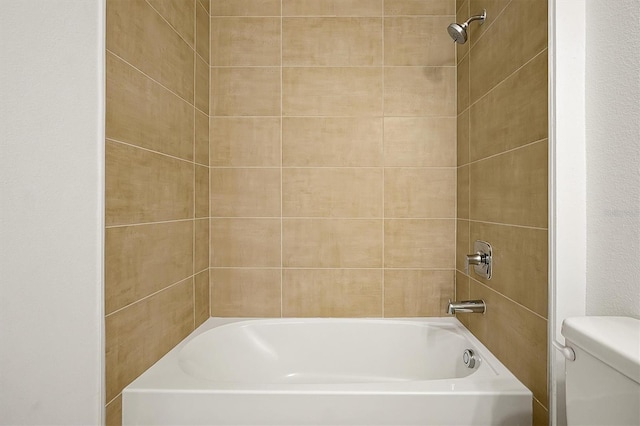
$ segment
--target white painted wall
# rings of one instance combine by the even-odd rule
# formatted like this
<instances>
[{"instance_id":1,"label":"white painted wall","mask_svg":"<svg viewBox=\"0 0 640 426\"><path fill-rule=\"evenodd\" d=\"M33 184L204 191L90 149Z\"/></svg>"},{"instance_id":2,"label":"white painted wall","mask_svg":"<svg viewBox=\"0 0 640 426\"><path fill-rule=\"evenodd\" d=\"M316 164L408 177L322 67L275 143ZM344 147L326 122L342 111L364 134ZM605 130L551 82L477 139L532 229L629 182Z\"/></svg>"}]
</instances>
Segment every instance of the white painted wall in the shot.
<instances>
[{"instance_id":1,"label":"white painted wall","mask_svg":"<svg viewBox=\"0 0 640 426\"><path fill-rule=\"evenodd\" d=\"M552 342L565 343L560 331L563 318L585 315L586 301L587 229L586 141L585 126L585 51L586 39L585 0L551 0L549 4L550 11L549 28L550 68L549 72L550 82L550 163L549 262L549 330L550 419L552 425L566 425L564 368L565 364L564 356L552 346Z\"/></svg>"},{"instance_id":2,"label":"white painted wall","mask_svg":"<svg viewBox=\"0 0 640 426\"><path fill-rule=\"evenodd\" d=\"M550 158L550 297L549 330L550 340L564 341L559 331L563 318L577 315L624 315L640 318L640 267L637 259L640 246L640 28L640 0L550 0L550 40L553 44L551 65ZM566 425L564 411L564 358L550 345L550 419L552 425Z\"/></svg>"},{"instance_id":3,"label":"white painted wall","mask_svg":"<svg viewBox=\"0 0 640 426\"><path fill-rule=\"evenodd\" d=\"M586 119L587 185L588 190L587 211L587 315L622 315L640 318L640 61L640 0L588 0L586 4L587 41L586 48Z\"/></svg>"},{"instance_id":4,"label":"white painted wall","mask_svg":"<svg viewBox=\"0 0 640 426\"><path fill-rule=\"evenodd\" d=\"M103 170L104 0L0 0L0 424L66 424L89 425L103 423L103 307L102 270L104 175Z\"/></svg>"}]
</instances>

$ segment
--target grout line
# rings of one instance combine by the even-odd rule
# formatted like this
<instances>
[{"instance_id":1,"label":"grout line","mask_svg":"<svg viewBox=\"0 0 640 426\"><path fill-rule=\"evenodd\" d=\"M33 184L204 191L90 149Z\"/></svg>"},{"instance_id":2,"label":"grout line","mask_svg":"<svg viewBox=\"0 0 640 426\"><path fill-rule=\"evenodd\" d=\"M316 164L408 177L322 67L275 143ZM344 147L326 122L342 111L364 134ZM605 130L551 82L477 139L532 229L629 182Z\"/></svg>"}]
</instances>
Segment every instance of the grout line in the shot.
<instances>
[{"instance_id":1,"label":"grout line","mask_svg":"<svg viewBox=\"0 0 640 426\"><path fill-rule=\"evenodd\" d=\"M256 169L260 170L265 169L280 169L280 168L289 170L306 169L327 169L331 170L336 169L359 169L372 170L393 169L426 170L436 170L451 171L463 166L385 166L381 165L379 166L281 166L213 166L209 167L212 169ZM480 159L475 161L481 161Z\"/></svg>"},{"instance_id":2,"label":"grout line","mask_svg":"<svg viewBox=\"0 0 640 426\"><path fill-rule=\"evenodd\" d=\"M534 396L532 391L533 398L548 414L549 410L548 407L535 397L535 394Z\"/></svg>"},{"instance_id":3,"label":"grout line","mask_svg":"<svg viewBox=\"0 0 640 426\"><path fill-rule=\"evenodd\" d=\"M150 225L163 224L181 222L186 222L194 220L194 218L187 218L185 219L179 219L160 221L148 222L144 222L124 224L110 225L105 226L105 229L118 228L130 227L135 226L143 226ZM195 218L195 220L201 220L207 218Z\"/></svg>"},{"instance_id":4,"label":"grout line","mask_svg":"<svg viewBox=\"0 0 640 426\"><path fill-rule=\"evenodd\" d=\"M106 52L110 54L114 57L123 62L143 75L153 82L169 92L184 102L193 107L195 106L195 92L194 94L194 98L193 102L191 102L180 95L173 90L169 88L165 85L149 75L145 72L112 51L106 48Z\"/></svg>"},{"instance_id":5,"label":"grout line","mask_svg":"<svg viewBox=\"0 0 640 426\"><path fill-rule=\"evenodd\" d=\"M288 115L284 116L280 115L264 115L260 116L252 115L229 115L211 116L217 120L220 119L254 119L258 118L267 119L279 118L288 119L348 119L346 118L369 120L393 118L408 119L427 119L431 120L446 119L454 119L468 109L467 108L459 114L438 116L412 115L361 115Z\"/></svg>"},{"instance_id":6,"label":"grout line","mask_svg":"<svg viewBox=\"0 0 640 426\"><path fill-rule=\"evenodd\" d=\"M212 216L211 219L226 220L234 219L239 220L321 220L343 220L366 221L380 220L384 221L397 220L395 221L406 220L404 221L413 220L418 220L425 221L429 220L438 221L446 221L457 220L455 216L449 217L383 217L385 216L377 217L356 217L350 216L346 217L340 216L333 217L329 216ZM122 225L126 227L130 225Z\"/></svg>"},{"instance_id":7,"label":"grout line","mask_svg":"<svg viewBox=\"0 0 640 426\"><path fill-rule=\"evenodd\" d=\"M207 66L207 84L208 88L207 99L207 113L205 114L207 121L207 155L206 159L209 175L208 182L207 203L207 237L206 241L207 247L206 253L207 277L207 311L208 317L212 317L213 312L212 305L212 294L213 296L212 280L213 276L211 268L212 241L211 234L211 194L212 190L211 179L211 117L213 113L213 109L211 103L211 81L212 69L211 64L212 60L211 56L212 44L212 22L211 18L212 4L212 0L205 0L209 2L209 12L207 12L207 19L209 47Z\"/></svg>"},{"instance_id":8,"label":"grout line","mask_svg":"<svg viewBox=\"0 0 640 426\"><path fill-rule=\"evenodd\" d=\"M284 219L283 214L284 210L283 193L283 165L284 161L283 144L283 71L283 29L283 19L282 15L283 5L283 0L280 0L280 68L279 66L280 73L280 142L280 214L280 294L280 317L283 317L284 311L284 291L283 262L284 250L283 246L284 234Z\"/></svg>"},{"instance_id":9,"label":"grout line","mask_svg":"<svg viewBox=\"0 0 640 426\"><path fill-rule=\"evenodd\" d=\"M215 18L236 19L240 18L244 19L261 18L272 18L295 19L303 18L306 19L310 18L327 19L359 18L367 19L376 18L380 19L387 18L395 18L399 17L406 18L441 18L445 17L449 18L457 16L453 14L404 14L384 15L384 11L379 15L211 15L211 18Z\"/></svg>"},{"instance_id":10,"label":"grout line","mask_svg":"<svg viewBox=\"0 0 640 426\"><path fill-rule=\"evenodd\" d=\"M159 155L184 162L191 164L195 164L195 161L189 160L165 153L140 146L127 142L122 141L112 138L104 138L108 141L115 143L142 150L155 154Z\"/></svg>"},{"instance_id":11,"label":"grout line","mask_svg":"<svg viewBox=\"0 0 640 426\"><path fill-rule=\"evenodd\" d=\"M196 50L197 40L197 9L199 1L195 0L196 6L194 9L194 21L193 25L194 39L194 55L193 78L194 103L193 124L193 157L194 161L193 172L193 225L192 252L192 271L194 275L192 282L192 293L193 315L193 324L192 329L196 329L196 279L195 279L196 239L197 228L195 219L196 217L196 203L197 195L196 187L197 185L195 161L196 157L196 120L197 108L195 108L196 90L196 74L198 56Z\"/></svg>"},{"instance_id":12,"label":"grout line","mask_svg":"<svg viewBox=\"0 0 640 426\"><path fill-rule=\"evenodd\" d=\"M428 68L457 68L457 65L387 65L380 64L376 65L229 65L225 66L217 65L213 65L210 67L219 69L256 68L260 69L269 68L286 68L309 69L328 68L351 69L359 69L366 68L370 69L389 68L417 68L421 69Z\"/></svg>"},{"instance_id":13,"label":"grout line","mask_svg":"<svg viewBox=\"0 0 640 426\"><path fill-rule=\"evenodd\" d=\"M294 266L280 267L276 266L268 267L250 266L252 267L244 266L215 266L210 268L219 270L230 269L259 270L278 270L282 269L291 270L387 270L410 271L436 271L449 272L456 271L455 267L449 268L413 267L386 267L382 266L378 267L317 267L309 266L305 267L301 266Z\"/></svg>"},{"instance_id":14,"label":"grout line","mask_svg":"<svg viewBox=\"0 0 640 426\"><path fill-rule=\"evenodd\" d=\"M465 165L470 165L478 163L506 154L519 150L529 147L533 145L547 141L549 137L544 137L544 138L534 141L525 144L520 146L503 151L477 160L471 161Z\"/></svg>"},{"instance_id":15,"label":"grout line","mask_svg":"<svg viewBox=\"0 0 640 426\"><path fill-rule=\"evenodd\" d=\"M521 307L529 312L534 315L547 322L547 318L546 318L535 312L529 308L514 300L502 293L501 293L487 285L479 281L474 277L473 276L469 276L469 278L485 288L511 302Z\"/></svg>"},{"instance_id":16,"label":"grout line","mask_svg":"<svg viewBox=\"0 0 640 426\"><path fill-rule=\"evenodd\" d=\"M470 39L470 43L469 50L480 41L483 37L494 25L507 9L513 2L513 0L510 0L509 2L502 10L499 14L495 16L486 28L487 28L475 41Z\"/></svg>"},{"instance_id":17,"label":"grout line","mask_svg":"<svg viewBox=\"0 0 640 426\"><path fill-rule=\"evenodd\" d=\"M466 218L459 218L459 220L465 220L471 223L471 222L475 223L495 225L520 228L534 230L546 231L549 229L547 228L530 226L524 225L520 225L508 223L504 223L487 221L477 220L473 220Z\"/></svg>"},{"instance_id":18,"label":"grout line","mask_svg":"<svg viewBox=\"0 0 640 426\"><path fill-rule=\"evenodd\" d=\"M121 396L122 392L122 391L118 393L115 397L105 404L105 408L115 401L117 398Z\"/></svg>"},{"instance_id":19,"label":"grout line","mask_svg":"<svg viewBox=\"0 0 640 426\"><path fill-rule=\"evenodd\" d=\"M385 1L381 0L382 14L381 24L382 46L382 74L381 78L382 96L382 106L381 110L384 115L385 107L385 62L386 64L385 51ZM381 252L381 258L383 269L385 265L385 226L386 222L385 205L385 190L386 168L382 166L382 214L383 219L381 225ZM382 272L381 283L381 316L385 318L385 279L384 268ZM382 123L382 162L384 166L385 160L384 156L385 150L385 121L383 118Z\"/></svg>"},{"instance_id":20,"label":"grout line","mask_svg":"<svg viewBox=\"0 0 640 426\"><path fill-rule=\"evenodd\" d=\"M184 278L150 294L132 302L118 309L113 311L106 315L105 314L105 319L122 311L128 308L138 304L160 293L170 289L190 279L195 279L195 273L190 276L184 277Z\"/></svg>"},{"instance_id":21,"label":"grout line","mask_svg":"<svg viewBox=\"0 0 640 426\"><path fill-rule=\"evenodd\" d=\"M541 51L537 53L533 56L527 61L507 76L505 77L499 82L482 95L474 102L470 102L469 109L481 101L499 87L503 85L508 80L517 73L533 61L539 56L547 51L549 47L544 47ZM471 87L470 81L468 86ZM469 76L472 74L469 72ZM471 96L469 93L469 99Z\"/></svg>"},{"instance_id":22,"label":"grout line","mask_svg":"<svg viewBox=\"0 0 640 426\"><path fill-rule=\"evenodd\" d=\"M193 46L189 43L171 23L148 1L150 0L145 0L148 6L150 6L158 15L176 34L181 39L192 49L195 51L196 44L195 21L196 10L194 7L194 35Z\"/></svg>"}]
</instances>

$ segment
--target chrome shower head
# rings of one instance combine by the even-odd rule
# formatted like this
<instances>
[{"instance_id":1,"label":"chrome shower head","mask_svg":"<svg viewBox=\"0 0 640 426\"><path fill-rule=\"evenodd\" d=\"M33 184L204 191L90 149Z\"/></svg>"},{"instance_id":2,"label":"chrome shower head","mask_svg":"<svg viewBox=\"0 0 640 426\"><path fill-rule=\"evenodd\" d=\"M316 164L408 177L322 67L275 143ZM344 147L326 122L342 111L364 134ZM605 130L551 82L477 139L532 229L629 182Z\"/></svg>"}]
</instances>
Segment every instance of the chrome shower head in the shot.
<instances>
[{"instance_id":1,"label":"chrome shower head","mask_svg":"<svg viewBox=\"0 0 640 426\"><path fill-rule=\"evenodd\" d=\"M448 26L447 30L450 36L456 43L463 44L467 41L467 33L466 29L467 27L466 23L461 25L453 23Z\"/></svg>"},{"instance_id":2,"label":"chrome shower head","mask_svg":"<svg viewBox=\"0 0 640 426\"><path fill-rule=\"evenodd\" d=\"M479 20L481 25L483 24L486 18L486 8L481 15L476 15L469 18L466 22L462 24L454 23L450 24L447 29L449 35L456 43L463 44L467 41L468 37L467 30L470 23L474 21Z\"/></svg>"}]
</instances>

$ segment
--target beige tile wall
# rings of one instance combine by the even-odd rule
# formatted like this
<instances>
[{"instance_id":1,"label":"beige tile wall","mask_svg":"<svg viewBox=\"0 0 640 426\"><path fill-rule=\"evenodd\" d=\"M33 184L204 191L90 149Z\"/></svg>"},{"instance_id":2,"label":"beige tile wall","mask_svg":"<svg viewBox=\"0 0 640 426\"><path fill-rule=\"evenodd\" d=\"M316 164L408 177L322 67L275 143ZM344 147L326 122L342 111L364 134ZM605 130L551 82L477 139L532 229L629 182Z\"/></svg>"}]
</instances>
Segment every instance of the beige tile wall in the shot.
<instances>
[{"instance_id":1,"label":"beige tile wall","mask_svg":"<svg viewBox=\"0 0 640 426\"><path fill-rule=\"evenodd\" d=\"M208 0L107 0L106 105L106 204L105 293L107 424L118 425L121 421L121 390L210 315L209 270L209 7Z\"/></svg>"},{"instance_id":2,"label":"beige tile wall","mask_svg":"<svg viewBox=\"0 0 640 426\"><path fill-rule=\"evenodd\" d=\"M456 204L456 74L455 49L444 29L455 16L455 0L214 0L211 7L210 190L211 222L211 307L213 316L438 316L443 314L447 300L454 295Z\"/></svg>"},{"instance_id":3,"label":"beige tile wall","mask_svg":"<svg viewBox=\"0 0 640 426\"><path fill-rule=\"evenodd\" d=\"M457 21L461 22L487 8L488 20L481 26L472 23L469 42L457 47L458 74L457 165L457 278L456 299L484 299L488 306L486 315L459 314L459 318L534 393L534 425L548 425L547 364L547 172L547 0L457 0ZM464 274L464 255L471 252L474 240L486 240L492 244L495 265L492 280L486 280L471 272L469 276Z\"/></svg>"}]
</instances>

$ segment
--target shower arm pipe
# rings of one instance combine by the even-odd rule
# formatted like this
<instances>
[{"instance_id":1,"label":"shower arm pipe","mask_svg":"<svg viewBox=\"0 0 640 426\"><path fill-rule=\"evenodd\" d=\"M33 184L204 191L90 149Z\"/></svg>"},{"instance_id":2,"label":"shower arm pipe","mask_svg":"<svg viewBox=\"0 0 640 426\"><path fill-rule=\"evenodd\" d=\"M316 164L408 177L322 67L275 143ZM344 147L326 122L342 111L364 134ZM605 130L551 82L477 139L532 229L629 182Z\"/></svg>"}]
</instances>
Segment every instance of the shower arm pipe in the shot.
<instances>
[{"instance_id":1,"label":"shower arm pipe","mask_svg":"<svg viewBox=\"0 0 640 426\"><path fill-rule=\"evenodd\" d=\"M486 9L484 9L482 13L483 14L471 16L463 25L466 26L468 26L471 22L476 21L483 21L479 24L482 25L486 19L487 14L486 13Z\"/></svg>"}]
</instances>

